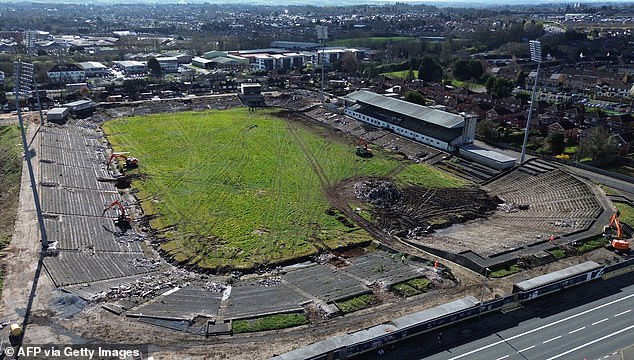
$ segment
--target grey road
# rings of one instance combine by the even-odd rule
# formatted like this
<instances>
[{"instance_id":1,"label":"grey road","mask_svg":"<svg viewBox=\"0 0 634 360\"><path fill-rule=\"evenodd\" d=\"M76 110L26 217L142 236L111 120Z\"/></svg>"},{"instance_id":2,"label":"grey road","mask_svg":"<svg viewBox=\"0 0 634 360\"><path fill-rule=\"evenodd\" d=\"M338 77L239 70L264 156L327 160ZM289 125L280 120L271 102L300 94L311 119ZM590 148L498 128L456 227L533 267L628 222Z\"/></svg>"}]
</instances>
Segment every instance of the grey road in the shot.
<instances>
[{"instance_id":1,"label":"grey road","mask_svg":"<svg viewBox=\"0 0 634 360\"><path fill-rule=\"evenodd\" d=\"M513 360L600 359L634 343L634 284L623 288L620 292L548 316L529 319L519 322L516 326L496 332L468 343L446 349L433 355L423 358L427 360Z\"/></svg>"}]
</instances>

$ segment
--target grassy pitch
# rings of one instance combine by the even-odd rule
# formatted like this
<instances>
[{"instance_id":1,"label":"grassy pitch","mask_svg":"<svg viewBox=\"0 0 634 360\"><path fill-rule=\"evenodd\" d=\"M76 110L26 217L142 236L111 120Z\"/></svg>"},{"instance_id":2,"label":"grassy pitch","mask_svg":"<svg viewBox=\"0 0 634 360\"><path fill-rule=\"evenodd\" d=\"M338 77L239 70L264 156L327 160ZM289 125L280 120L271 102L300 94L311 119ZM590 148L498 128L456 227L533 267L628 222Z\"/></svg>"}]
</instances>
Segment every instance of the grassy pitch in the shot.
<instances>
[{"instance_id":1,"label":"grassy pitch","mask_svg":"<svg viewBox=\"0 0 634 360\"><path fill-rule=\"evenodd\" d=\"M341 219L341 215L327 210L331 207L326 190L341 181L357 176L385 176L402 163L390 152L375 151L376 156L368 160L355 156L354 141L338 138L329 130L275 117L272 111L248 112L244 107L221 111L170 113L113 120L104 124L103 129L115 151L129 151L130 155L139 158L139 171L147 176L132 185L139 190L137 196L146 215L157 215L149 224L166 240L161 246L162 250L181 263L209 269L228 268L249 268L259 264L273 264L313 254L319 250L368 241L370 237L365 231ZM397 182L425 184L425 178L433 179L434 186L462 186L463 182L420 164L412 164L405 168Z\"/></svg>"}]
</instances>

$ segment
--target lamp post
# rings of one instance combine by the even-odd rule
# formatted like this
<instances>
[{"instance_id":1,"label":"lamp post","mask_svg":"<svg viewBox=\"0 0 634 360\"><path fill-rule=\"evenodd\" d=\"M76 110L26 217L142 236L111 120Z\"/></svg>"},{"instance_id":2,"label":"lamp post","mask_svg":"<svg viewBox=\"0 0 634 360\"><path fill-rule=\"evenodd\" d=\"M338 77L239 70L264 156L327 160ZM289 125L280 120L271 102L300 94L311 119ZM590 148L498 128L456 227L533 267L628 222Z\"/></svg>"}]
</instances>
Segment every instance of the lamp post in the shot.
<instances>
[{"instance_id":1,"label":"lamp post","mask_svg":"<svg viewBox=\"0 0 634 360\"><path fill-rule=\"evenodd\" d=\"M19 98L21 94L26 95L31 94L32 90L32 86L35 87L34 69L33 64L19 61L14 63L14 74L15 84L14 93L19 123L23 145L24 155L28 170L35 204L36 213L40 230L42 247L44 249L48 248L48 241L38 193L37 186L31 162L31 154L27 140L21 112Z\"/></svg>"},{"instance_id":2,"label":"lamp post","mask_svg":"<svg viewBox=\"0 0 634 360\"><path fill-rule=\"evenodd\" d=\"M539 72L542 61L542 57L541 42L537 40L530 40L529 43L530 52L531 56L531 60L537 62L538 64L533 87L531 95L531 101L529 109L529 112L526 124L524 139L521 153L519 163L520 166L524 162L527 144L530 128L530 124L532 116L532 112L535 100L536 91L538 80Z\"/></svg>"},{"instance_id":3,"label":"lamp post","mask_svg":"<svg viewBox=\"0 0 634 360\"><path fill-rule=\"evenodd\" d=\"M317 36L321 45L322 50L321 59L321 99L322 105L325 101L324 92L324 82L325 68L324 63L325 51L324 42L328 37L328 27L323 25L316 25Z\"/></svg>"},{"instance_id":4,"label":"lamp post","mask_svg":"<svg viewBox=\"0 0 634 360\"><path fill-rule=\"evenodd\" d=\"M483 304L484 289L485 289L486 281L488 278L488 274L492 271L488 268L485 268L485 271L482 285L480 299L479 312L478 317L480 318L482 312Z\"/></svg>"}]
</instances>

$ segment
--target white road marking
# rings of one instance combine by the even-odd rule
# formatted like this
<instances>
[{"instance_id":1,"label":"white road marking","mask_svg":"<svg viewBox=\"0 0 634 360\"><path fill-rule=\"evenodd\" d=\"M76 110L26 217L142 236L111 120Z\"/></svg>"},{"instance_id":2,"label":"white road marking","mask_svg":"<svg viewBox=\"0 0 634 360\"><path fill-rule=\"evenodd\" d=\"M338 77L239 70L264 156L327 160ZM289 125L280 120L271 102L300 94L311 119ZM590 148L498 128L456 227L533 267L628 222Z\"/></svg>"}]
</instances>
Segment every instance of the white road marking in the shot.
<instances>
[{"instance_id":1,"label":"white road marking","mask_svg":"<svg viewBox=\"0 0 634 360\"><path fill-rule=\"evenodd\" d=\"M535 345L528 347L524 349L518 351L518 353L520 353L530 349L535 348Z\"/></svg>"},{"instance_id":2,"label":"white road marking","mask_svg":"<svg viewBox=\"0 0 634 360\"><path fill-rule=\"evenodd\" d=\"M619 334L625 332L634 328L634 325L632 325L628 327L602 337L586 343L562 353L554 356L547 359L545 360L553 360L561 357L583 348L604 340Z\"/></svg>"},{"instance_id":3,"label":"white road marking","mask_svg":"<svg viewBox=\"0 0 634 360\"><path fill-rule=\"evenodd\" d=\"M582 312L554 322L549 323L545 325L539 327L511 337L507 339L501 340L487 345L477 349L472 350L466 353L453 357L447 360L454 360L459 359L489 348L506 342L541 330L558 324L565 321L581 316L604 307L610 306L614 304L628 299L634 297L634 293L629 295L612 301L587 310Z\"/></svg>"},{"instance_id":4,"label":"white road marking","mask_svg":"<svg viewBox=\"0 0 634 360\"><path fill-rule=\"evenodd\" d=\"M600 320L591 324L591 325L595 325L603 322L609 320L609 318L605 318L605 319Z\"/></svg>"},{"instance_id":5,"label":"white road marking","mask_svg":"<svg viewBox=\"0 0 634 360\"><path fill-rule=\"evenodd\" d=\"M509 357L509 355L506 355L497 359L495 360L502 360Z\"/></svg>"},{"instance_id":6,"label":"white road marking","mask_svg":"<svg viewBox=\"0 0 634 360\"><path fill-rule=\"evenodd\" d=\"M613 316L615 317L619 317L617 316L623 315L627 313L631 312L631 309L624 311L615 315Z\"/></svg>"},{"instance_id":7,"label":"white road marking","mask_svg":"<svg viewBox=\"0 0 634 360\"><path fill-rule=\"evenodd\" d=\"M557 337L544 341L543 340L543 344L545 344L552 341L556 340L562 337L563 336L557 336Z\"/></svg>"},{"instance_id":8,"label":"white road marking","mask_svg":"<svg viewBox=\"0 0 634 360\"><path fill-rule=\"evenodd\" d=\"M585 326L580 328L579 328L575 330L569 332L568 334L572 334L576 332L580 331L586 328Z\"/></svg>"}]
</instances>

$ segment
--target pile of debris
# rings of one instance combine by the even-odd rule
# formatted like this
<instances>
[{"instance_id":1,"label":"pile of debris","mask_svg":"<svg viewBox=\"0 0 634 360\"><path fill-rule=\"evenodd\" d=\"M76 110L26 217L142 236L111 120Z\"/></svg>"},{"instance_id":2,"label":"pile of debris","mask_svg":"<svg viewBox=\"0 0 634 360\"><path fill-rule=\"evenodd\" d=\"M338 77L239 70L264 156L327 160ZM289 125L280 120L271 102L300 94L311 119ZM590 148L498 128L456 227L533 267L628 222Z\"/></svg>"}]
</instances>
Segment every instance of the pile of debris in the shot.
<instances>
[{"instance_id":1,"label":"pile of debris","mask_svg":"<svg viewBox=\"0 0 634 360\"><path fill-rule=\"evenodd\" d=\"M520 210L528 210L530 206L530 205L526 204L506 203L501 203L503 204L498 204L497 209L503 211L507 213L512 213L516 212Z\"/></svg>"},{"instance_id":2,"label":"pile of debris","mask_svg":"<svg viewBox=\"0 0 634 360\"><path fill-rule=\"evenodd\" d=\"M276 286L282 283L282 279L279 277L268 277L270 278L265 278L258 280L258 284L261 286L268 287Z\"/></svg>"},{"instance_id":3,"label":"pile of debris","mask_svg":"<svg viewBox=\"0 0 634 360\"><path fill-rule=\"evenodd\" d=\"M135 258L130 261L130 262L132 266L139 268L146 268L146 270L150 271L159 269L161 265L161 261L159 259L139 258Z\"/></svg>"},{"instance_id":4,"label":"pile of debris","mask_svg":"<svg viewBox=\"0 0 634 360\"><path fill-rule=\"evenodd\" d=\"M559 220L553 221L549 224L552 226L559 227L576 227L577 223L577 221L575 220L568 219L566 220Z\"/></svg>"},{"instance_id":5,"label":"pile of debris","mask_svg":"<svg viewBox=\"0 0 634 360\"><path fill-rule=\"evenodd\" d=\"M109 300L115 300L132 298L136 297L141 298L150 298L161 294L167 289L171 289L177 287L184 287L198 285L211 292L223 292L227 288L227 284L213 281L208 281L204 282L204 275L189 272L183 269L168 271L152 273L139 278L133 282L112 287L108 290L97 294L90 300L98 302Z\"/></svg>"},{"instance_id":6,"label":"pile of debris","mask_svg":"<svg viewBox=\"0 0 634 360\"><path fill-rule=\"evenodd\" d=\"M386 180L363 180L365 181L358 182L354 184L354 193L357 198L381 208L388 208L393 206L400 200L402 195L400 190L392 183Z\"/></svg>"}]
</instances>

